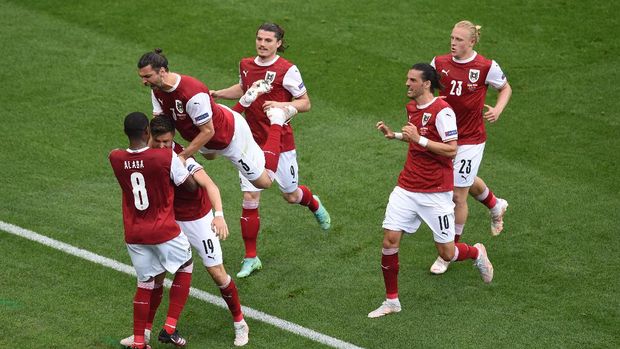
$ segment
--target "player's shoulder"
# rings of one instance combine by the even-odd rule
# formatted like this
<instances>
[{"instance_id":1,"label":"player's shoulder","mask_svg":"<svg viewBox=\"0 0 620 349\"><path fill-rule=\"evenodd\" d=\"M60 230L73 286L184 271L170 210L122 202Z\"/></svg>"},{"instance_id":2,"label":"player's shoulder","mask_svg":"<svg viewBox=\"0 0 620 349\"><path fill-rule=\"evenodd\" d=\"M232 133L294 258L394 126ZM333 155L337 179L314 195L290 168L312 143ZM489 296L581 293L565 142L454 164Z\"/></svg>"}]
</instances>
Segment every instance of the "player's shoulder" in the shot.
<instances>
[{"instance_id":1,"label":"player's shoulder","mask_svg":"<svg viewBox=\"0 0 620 349\"><path fill-rule=\"evenodd\" d=\"M406 104L406 108L408 112L412 112L417 110L417 105L416 101L412 99Z\"/></svg>"},{"instance_id":2,"label":"player's shoulder","mask_svg":"<svg viewBox=\"0 0 620 349\"><path fill-rule=\"evenodd\" d=\"M124 155L126 152L125 150L118 148L114 148L116 149L113 149L109 152L108 157L110 160L118 158Z\"/></svg>"},{"instance_id":3,"label":"player's shoulder","mask_svg":"<svg viewBox=\"0 0 620 349\"><path fill-rule=\"evenodd\" d=\"M178 86L179 89L183 91L202 91L206 89L207 89L207 87L203 82L196 78L188 75L179 75L181 76L181 80Z\"/></svg>"},{"instance_id":4,"label":"player's shoulder","mask_svg":"<svg viewBox=\"0 0 620 349\"><path fill-rule=\"evenodd\" d=\"M284 70L287 70L294 66L295 66L295 64L281 56L274 62L274 67L277 67Z\"/></svg>"},{"instance_id":5,"label":"player's shoulder","mask_svg":"<svg viewBox=\"0 0 620 349\"><path fill-rule=\"evenodd\" d=\"M490 67L492 64L493 60L490 59L478 53L473 61L475 63L483 66Z\"/></svg>"},{"instance_id":6,"label":"player's shoulder","mask_svg":"<svg viewBox=\"0 0 620 349\"><path fill-rule=\"evenodd\" d=\"M172 148L176 154L180 154L184 149L185 148L181 145L175 142L173 142L173 146Z\"/></svg>"},{"instance_id":7,"label":"player's shoulder","mask_svg":"<svg viewBox=\"0 0 620 349\"><path fill-rule=\"evenodd\" d=\"M434 60L436 65L439 64L444 64L449 62L452 61L452 55L450 54L443 54L445 55L441 55L435 56Z\"/></svg>"},{"instance_id":8,"label":"player's shoulder","mask_svg":"<svg viewBox=\"0 0 620 349\"><path fill-rule=\"evenodd\" d=\"M441 110L445 109L446 108L452 109L450 105L445 99L446 98L436 98L434 102L433 103L435 107Z\"/></svg>"},{"instance_id":9,"label":"player's shoulder","mask_svg":"<svg viewBox=\"0 0 620 349\"><path fill-rule=\"evenodd\" d=\"M253 65L255 64L255 57L245 57L240 60L240 65L244 66Z\"/></svg>"}]
</instances>

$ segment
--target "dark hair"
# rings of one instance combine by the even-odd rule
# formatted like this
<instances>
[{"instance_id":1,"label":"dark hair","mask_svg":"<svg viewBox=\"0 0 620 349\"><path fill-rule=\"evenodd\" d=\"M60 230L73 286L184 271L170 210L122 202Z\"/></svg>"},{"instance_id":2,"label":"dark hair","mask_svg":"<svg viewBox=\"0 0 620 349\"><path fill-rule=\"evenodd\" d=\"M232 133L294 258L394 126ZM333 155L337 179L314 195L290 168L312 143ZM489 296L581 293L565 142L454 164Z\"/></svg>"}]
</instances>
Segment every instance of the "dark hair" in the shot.
<instances>
[{"instance_id":1,"label":"dark hair","mask_svg":"<svg viewBox=\"0 0 620 349\"><path fill-rule=\"evenodd\" d=\"M171 132L174 134L175 128L173 121L170 117L163 115L154 117L150 122L150 126L151 134L154 138L155 137Z\"/></svg>"},{"instance_id":2,"label":"dark hair","mask_svg":"<svg viewBox=\"0 0 620 349\"><path fill-rule=\"evenodd\" d=\"M427 63L417 63L410 68L413 70L421 71L422 75L423 81L431 81L431 85L430 89L431 93L434 93L434 90L437 89L441 90L444 86L441 84L439 75L433 66Z\"/></svg>"},{"instance_id":3,"label":"dark hair","mask_svg":"<svg viewBox=\"0 0 620 349\"><path fill-rule=\"evenodd\" d=\"M162 54L163 50L160 48L155 48L154 51L143 54L139 60L138 65L137 65L139 69L143 68L149 65L155 70L159 70L162 66L168 72L168 62L167 58Z\"/></svg>"},{"instance_id":4,"label":"dark hair","mask_svg":"<svg viewBox=\"0 0 620 349\"><path fill-rule=\"evenodd\" d=\"M282 44L278 47L277 52L284 52L288 47L285 42L284 37L285 32L284 29L277 24L269 22L264 22L257 30L257 35L260 30L273 32L274 33L277 40L282 41Z\"/></svg>"},{"instance_id":5,"label":"dark hair","mask_svg":"<svg viewBox=\"0 0 620 349\"><path fill-rule=\"evenodd\" d=\"M124 124L124 131L127 136L132 140L139 139L143 136L144 132L148 127L149 123L148 119L144 113L140 112L132 112L125 117Z\"/></svg>"}]
</instances>

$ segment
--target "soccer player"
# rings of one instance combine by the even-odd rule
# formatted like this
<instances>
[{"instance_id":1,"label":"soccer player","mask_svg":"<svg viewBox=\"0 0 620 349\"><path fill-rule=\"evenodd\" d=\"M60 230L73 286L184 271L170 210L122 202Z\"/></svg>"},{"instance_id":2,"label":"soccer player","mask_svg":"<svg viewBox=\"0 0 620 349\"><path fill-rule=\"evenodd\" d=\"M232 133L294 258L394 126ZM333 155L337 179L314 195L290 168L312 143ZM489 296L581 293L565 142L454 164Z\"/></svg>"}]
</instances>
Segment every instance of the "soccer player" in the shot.
<instances>
[{"instance_id":1,"label":"soccer player","mask_svg":"<svg viewBox=\"0 0 620 349\"><path fill-rule=\"evenodd\" d=\"M403 232L408 233L415 233L423 220L433 232L436 249L441 257L450 261L474 260L474 264L479 270L484 282L491 283L493 276L493 267L487 256L485 247L479 243L472 246L454 241L454 204L452 200L453 183L452 160L457 151L457 126L454 112L446 102L433 96L434 90L441 87L438 74L430 64L419 63L412 66L407 75L407 96L412 100L407 105L408 123L402 129L402 133L395 133L382 121L377 122L377 128L389 139L399 139L409 144L407 157L404 167L399 176L397 185L391 193L383 222L384 234L381 264L386 290L386 299L379 308L369 313L367 317L374 318L402 311L398 295L399 247Z\"/></svg>"},{"instance_id":2,"label":"soccer player","mask_svg":"<svg viewBox=\"0 0 620 349\"><path fill-rule=\"evenodd\" d=\"M496 122L506 106L512 94L512 90L500 66L493 60L488 59L479 54L473 49L480 37L480 27L468 21L460 21L454 27L451 34L451 50L449 54L435 57L431 63L440 75L443 86L440 93L455 111L459 133L458 148L454 163L454 192L456 231L456 241L458 241L463 231L468 215L467 197L469 193L488 207L490 211L492 235L499 235L503 229L503 218L508 206L507 201L496 197L481 179L476 176L482 160L486 139L484 119L492 123ZM430 269L431 273L442 274L447 270L449 262L439 256ZM497 102L495 106L485 104L486 93L489 85L498 90Z\"/></svg>"},{"instance_id":3,"label":"soccer player","mask_svg":"<svg viewBox=\"0 0 620 349\"><path fill-rule=\"evenodd\" d=\"M148 118L143 113L135 112L126 116L124 123L124 130L129 140L129 148L125 150L116 149L110 153L109 160L122 191L122 202L125 237L127 248L137 275L138 285L133 304L134 308L134 319L132 348L151 348L145 341L145 329L152 302L159 304L157 297L161 298L161 293L154 292L155 285L163 283L167 271L175 274L169 297L169 307L165 324L159 335L159 341L185 347L186 341L176 329L177 322L189 294L193 266L189 241L175 221L173 207L174 187L184 183L194 190L197 185L180 159L169 149L150 149L147 145L149 138Z\"/></svg>"},{"instance_id":4,"label":"soccer player","mask_svg":"<svg viewBox=\"0 0 620 349\"><path fill-rule=\"evenodd\" d=\"M202 186L194 191L189 191L180 186L175 189L174 205L175 219L188 238L190 243L202 258L203 264L217 286L233 317L235 333L234 345L242 346L248 343L249 328L244 319L236 285L224 268L222 251L219 240L225 240L228 234L228 229L224 218L221 198L219 189L199 164L191 157L186 160L186 166L194 178ZM150 147L155 148L172 148L177 155L183 151L183 146L174 142L175 128L171 120L164 117L154 117L150 123L151 136ZM154 291L159 294L155 298L157 304L151 303L151 311L147 322L145 336L148 344L153 319L163 291L163 283L155 285ZM126 346L133 342L133 335L124 339L119 343Z\"/></svg>"},{"instance_id":5,"label":"soccer player","mask_svg":"<svg viewBox=\"0 0 620 349\"><path fill-rule=\"evenodd\" d=\"M272 108L282 108L289 117L300 112L308 112L312 106L298 67L277 54L285 50L284 31L279 25L272 23L264 23L258 28L255 41L257 56L242 59L239 65L240 82L225 89L212 91L212 97L227 99L240 99L233 109L240 111L245 110L245 116L255 139L267 155L269 142L272 132L267 112ZM288 203L307 206L314 215L322 229L327 230L332 226L330 216L317 196L306 186L298 184L299 176L298 171L297 156L292 127L287 123L281 128L282 136L278 167L275 177L284 198ZM241 229L245 247L245 256L238 277L247 277L255 270L262 268L262 264L257 255L257 239L260 227L259 205L261 189L256 187L240 174L243 194ZM244 97L256 86L262 83L268 84L267 92L260 93L257 99L248 103Z\"/></svg>"},{"instance_id":6,"label":"soccer player","mask_svg":"<svg viewBox=\"0 0 620 349\"><path fill-rule=\"evenodd\" d=\"M152 52L145 53L138 61L138 72L144 85L150 87L154 116L165 116L173 119L176 128L182 137L190 143L178 156L184 160L198 152L202 153L207 159L212 159L218 154L228 158L246 179L259 188L267 188L271 186L277 169L280 150L281 132L283 125L291 117L287 117L284 110L279 108L270 108L267 113L270 119L270 129L273 134L266 143L264 148L265 154L253 139L247 123L243 117L225 106L214 103L207 87L200 81L192 77L171 72L168 68L168 61L159 48ZM244 98L250 100L258 96L257 87L253 87Z\"/></svg>"}]
</instances>

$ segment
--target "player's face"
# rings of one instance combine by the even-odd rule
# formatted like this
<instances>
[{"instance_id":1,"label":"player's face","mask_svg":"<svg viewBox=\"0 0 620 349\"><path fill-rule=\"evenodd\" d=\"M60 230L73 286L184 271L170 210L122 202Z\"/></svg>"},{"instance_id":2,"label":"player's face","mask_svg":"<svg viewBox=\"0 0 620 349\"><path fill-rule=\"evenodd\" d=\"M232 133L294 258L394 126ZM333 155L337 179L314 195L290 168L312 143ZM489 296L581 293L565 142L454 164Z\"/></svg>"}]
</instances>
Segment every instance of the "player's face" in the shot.
<instances>
[{"instance_id":1,"label":"player's face","mask_svg":"<svg viewBox=\"0 0 620 349\"><path fill-rule=\"evenodd\" d=\"M274 32L262 30L259 30L256 37L256 48L257 54L261 59L268 60L272 58L276 55L277 50L283 42L277 39Z\"/></svg>"},{"instance_id":2,"label":"player's face","mask_svg":"<svg viewBox=\"0 0 620 349\"><path fill-rule=\"evenodd\" d=\"M408 72L406 84L407 88L407 95L410 99L414 99L424 94L425 90L425 84L422 77L422 72L417 70L412 69Z\"/></svg>"},{"instance_id":3,"label":"player's face","mask_svg":"<svg viewBox=\"0 0 620 349\"><path fill-rule=\"evenodd\" d=\"M172 147L174 136L172 132L169 132L164 134L156 136L157 137L152 137L151 142L151 147L154 148L172 148Z\"/></svg>"},{"instance_id":4,"label":"player's face","mask_svg":"<svg viewBox=\"0 0 620 349\"><path fill-rule=\"evenodd\" d=\"M474 40L471 36L470 32L466 29L461 27L455 27L451 34L451 52L452 56L458 59L462 59L469 58L473 50Z\"/></svg>"},{"instance_id":5,"label":"player's face","mask_svg":"<svg viewBox=\"0 0 620 349\"><path fill-rule=\"evenodd\" d=\"M153 69L151 65L148 65L144 67L139 69L139 75L141 78L144 85L149 87L152 89L163 89L163 81L165 70L162 66L158 71Z\"/></svg>"}]
</instances>

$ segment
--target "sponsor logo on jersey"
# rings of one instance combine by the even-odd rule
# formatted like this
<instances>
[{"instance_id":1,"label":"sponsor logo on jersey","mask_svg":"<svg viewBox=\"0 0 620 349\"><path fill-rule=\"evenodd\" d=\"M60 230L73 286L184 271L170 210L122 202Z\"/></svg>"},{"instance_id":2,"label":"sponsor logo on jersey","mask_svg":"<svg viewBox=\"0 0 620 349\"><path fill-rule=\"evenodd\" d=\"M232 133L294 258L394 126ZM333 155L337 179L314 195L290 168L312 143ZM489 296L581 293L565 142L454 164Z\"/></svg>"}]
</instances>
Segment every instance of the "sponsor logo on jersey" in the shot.
<instances>
[{"instance_id":1,"label":"sponsor logo on jersey","mask_svg":"<svg viewBox=\"0 0 620 349\"><path fill-rule=\"evenodd\" d=\"M276 72L272 71L267 71L265 75L265 79L264 79L267 83L272 84L275 80L276 76Z\"/></svg>"},{"instance_id":2,"label":"sponsor logo on jersey","mask_svg":"<svg viewBox=\"0 0 620 349\"><path fill-rule=\"evenodd\" d=\"M303 82L301 82L298 86L298 87L300 90L304 88L304 86L305 86Z\"/></svg>"},{"instance_id":3,"label":"sponsor logo on jersey","mask_svg":"<svg viewBox=\"0 0 620 349\"><path fill-rule=\"evenodd\" d=\"M210 117L209 113L204 113L206 114L203 114L197 117L196 120L197 123Z\"/></svg>"},{"instance_id":4,"label":"sponsor logo on jersey","mask_svg":"<svg viewBox=\"0 0 620 349\"><path fill-rule=\"evenodd\" d=\"M474 83L477 82L480 76L480 70L476 69L470 69L469 72L469 78L470 82Z\"/></svg>"},{"instance_id":5,"label":"sponsor logo on jersey","mask_svg":"<svg viewBox=\"0 0 620 349\"><path fill-rule=\"evenodd\" d=\"M457 135L457 130L452 130L450 131L446 131L445 134L446 137Z\"/></svg>"},{"instance_id":6,"label":"sponsor logo on jersey","mask_svg":"<svg viewBox=\"0 0 620 349\"><path fill-rule=\"evenodd\" d=\"M245 77L247 77L248 71L247 70L243 70L242 73L243 73Z\"/></svg>"},{"instance_id":7,"label":"sponsor logo on jersey","mask_svg":"<svg viewBox=\"0 0 620 349\"><path fill-rule=\"evenodd\" d=\"M442 69L441 72L441 73L446 75L447 76L448 76L449 70Z\"/></svg>"},{"instance_id":8,"label":"sponsor logo on jersey","mask_svg":"<svg viewBox=\"0 0 620 349\"><path fill-rule=\"evenodd\" d=\"M175 106L178 113L183 114L184 112L183 102L179 100L175 100Z\"/></svg>"},{"instance_id":9,"label":"sponsor logo on jersey","mask_svg":"<svg viewBox=\"0 0 620 349\"><path fill-rule=\"evenodd\" d=\"M426 126L426 125L432 116L432 114L430 113L424 113L422 119L422 125L425 126Z\"/></svg>"},{"instance_id":10,"label":"sponsor logo on jersey","mask_svg":"<svg viewBox=\"0 0 620 349\"><path fill-rule=\"evenodd\" d=\"M159 98L157 99L162 106L164 103L162 99Z\"/></svg>"}]
</instances>

